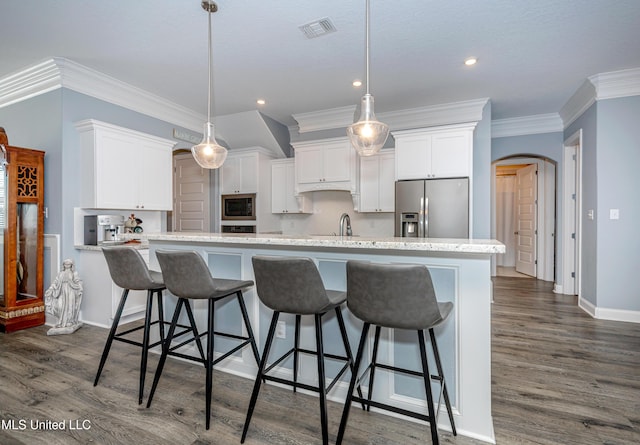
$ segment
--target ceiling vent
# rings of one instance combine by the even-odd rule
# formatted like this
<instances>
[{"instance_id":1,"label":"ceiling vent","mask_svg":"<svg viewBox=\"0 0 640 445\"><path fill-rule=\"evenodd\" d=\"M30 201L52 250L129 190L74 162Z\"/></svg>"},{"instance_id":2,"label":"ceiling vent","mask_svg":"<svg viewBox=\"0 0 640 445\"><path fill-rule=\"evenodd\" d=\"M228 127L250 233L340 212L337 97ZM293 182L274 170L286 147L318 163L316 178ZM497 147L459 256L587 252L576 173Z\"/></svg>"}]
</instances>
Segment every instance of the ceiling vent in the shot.
<instances>
[{"instance_id":1,"label":"ceiling vent","mask_svg":"<svg viewBox=\"0 0 640 445\"><path fill-rule=\"evenodd\" d=\"M308 39L319 37L326 34L331 33L336 31L335 27L329 18L322 18L310 23L299 26L299 28L304 34Z\"/></svg>"}]
</instances>

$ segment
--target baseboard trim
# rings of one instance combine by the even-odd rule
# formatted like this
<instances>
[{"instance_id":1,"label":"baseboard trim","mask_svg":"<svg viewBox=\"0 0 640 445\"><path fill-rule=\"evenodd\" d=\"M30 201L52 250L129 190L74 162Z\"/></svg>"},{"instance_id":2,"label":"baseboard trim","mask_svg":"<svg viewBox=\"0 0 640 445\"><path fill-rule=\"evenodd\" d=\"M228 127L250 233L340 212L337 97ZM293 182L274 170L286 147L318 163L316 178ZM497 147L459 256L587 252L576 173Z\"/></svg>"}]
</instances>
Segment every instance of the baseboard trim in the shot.
<instances>
[{"instance_id":1,"label":"baseboard trim","mask_svg":"<svg viewBox=\"0 0 640 445\"><path fill-rule=\"evenodd\" d=\"M607 308L597 307L587 300L579 297L578 306L587 313L594 318L603 320L640 323L640 311L626 310Z\"/></svg>"},{"instance_id":2,"label":"baseboard trim","mask_svg":"<svg viewBox=\"0 0 640 445\"><path fill-rule=\"evenodd\" d=\"M595 318L604 320L640 323L640 311L622 310L618 309L604 308L596 308L596 313Z\"/></svg>"}]
</instances>

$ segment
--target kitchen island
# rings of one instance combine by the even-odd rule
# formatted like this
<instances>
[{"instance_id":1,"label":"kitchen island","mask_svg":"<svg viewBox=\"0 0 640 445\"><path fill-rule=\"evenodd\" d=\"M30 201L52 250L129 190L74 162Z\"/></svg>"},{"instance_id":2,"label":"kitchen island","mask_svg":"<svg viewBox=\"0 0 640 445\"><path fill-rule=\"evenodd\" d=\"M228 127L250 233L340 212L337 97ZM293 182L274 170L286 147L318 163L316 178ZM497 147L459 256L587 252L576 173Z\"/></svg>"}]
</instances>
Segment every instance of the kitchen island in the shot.
<instances>
[{"instance_id":1,"label":"kitchen island","mask_svg":"<svg viewBox=\"0 0 640 445\"><path fill-rule=\"evenodd\" d=\"M194 250L200 253L208 264L215 278L253 279L252 255L302 256L314 258L327 289L346 290L346 261L363 260L388 263L413 263L426 265L431 273L438 300L454 302L453 316L436 329L440 351L459 434L494 443L494 436L491 409L491 310L492 290L490 260L492 255L505 252L504 245L494 240L390 238L249 234L188 233L148 233L150 266L159 271L155 251L160 249L181 250ZM387 373L381 369L375 383L375 398L408 410L427 410L420 379ZM378 355L379 361L419 370L419 354L415 339L415 333L383 329ZM253 287L245 296L255 334L261 351L272 312L260 303ZM257 367L250 351L246 349L220 363L220 369L251 378L256 375ZM242 326L239 310L232 304L217 306L216 329L231 331ZM292 346L294 316L280 318L285 321L272 348L272 356L276 357ZM328 352L341 353L339 331L335 317L326 317L324 341ZM318 378L313 357L301 357L299 380L311 384ZM356 348L362 323L350 314L345 306L344 313L352 349ZM314 350L314 331L311 317L303 317L300 346ZM348 386L348 374L330 393L329 398L340 402L344 400ZM199 326L204 330L206 315L206 302L195 301L194 310ZM283 362L274 371L286 377L291 377L292 363ZM171 313L176 301L168 296L165 306L167 318ZM216 340L216 351L227 348L226 340ZM440 419L440 428L449 429L446 413ZM332 376L339 367L328 365L327 376ZM434 391L439 391L439 385L434 384ZM195 354L195 350L184 352Z\"/></svg>"}]
</instances>

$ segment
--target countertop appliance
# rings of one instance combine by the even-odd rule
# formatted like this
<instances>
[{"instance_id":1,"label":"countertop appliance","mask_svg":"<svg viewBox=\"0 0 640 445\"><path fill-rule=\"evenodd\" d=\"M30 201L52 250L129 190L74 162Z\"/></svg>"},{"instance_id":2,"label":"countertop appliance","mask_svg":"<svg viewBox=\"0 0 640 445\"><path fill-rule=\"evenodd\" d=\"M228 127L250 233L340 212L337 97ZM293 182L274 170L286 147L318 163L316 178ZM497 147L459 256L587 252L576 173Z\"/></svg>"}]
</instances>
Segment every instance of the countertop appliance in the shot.
<instances>
[{"instance_id":1,"label":"countertop appliance","mask_svg":"<svg viewBox=\"0 0 640 445\"><path fill-rule=\"evenodd\" d=\"M221 198L221 220L256 220L256 194L236 194L234 195L222 195Z\"/></svg>"},{"instance_id":2,"label":"countertop appliance","mask_svg":"<svg viewBox=\"0 0 640 445\"><path fill-rule=\"evenodd\" d=\"M469 178L447 178L445 179L405 180L396 182L395 195L395 236L400 237L458 238L469 238Z\"/></svg>"},{"instance_id":3,"label":"countertop appliance","mask_svg":"<svg viewBox=\"0 0 640 445\"><path fill-rule=\"evenodd\" d=\"M118 241L118 235L124 234L124 216L120 215L86 215L84 218L84 245L97 245L113 243Z\"/></svg>"}]
</instances>

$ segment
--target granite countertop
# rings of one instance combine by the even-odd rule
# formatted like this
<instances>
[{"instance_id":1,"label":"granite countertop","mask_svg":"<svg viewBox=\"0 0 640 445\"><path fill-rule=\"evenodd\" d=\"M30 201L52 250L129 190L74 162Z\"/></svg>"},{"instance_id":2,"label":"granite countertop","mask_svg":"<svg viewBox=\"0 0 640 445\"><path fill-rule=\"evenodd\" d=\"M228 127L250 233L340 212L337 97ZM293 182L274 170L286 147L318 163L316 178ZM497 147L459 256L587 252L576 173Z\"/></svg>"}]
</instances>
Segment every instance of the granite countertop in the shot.
<instances>
[{"instance_id":1,"label":"granite countertop","mask_svg":"<svg viewBox=\"0 0 640 445\"><path fill-rule=\"evenodd\" d=\"M148 242L144 241L139 243L133 243L119 242L106 244L96 245L74 245L75 250L86 250L101 251L102 247L115 246L122 246L133 247L134 249L141 250L148 249L149 247Z\"/></svg>"},{"instance_id":2,"label":"granite countertop","mask_svg":"<svg viewBox=\"0 0 640 445\"><path fill-rule=\"evenodd\" d=\"M373 249L467 253L492 254L505 252L505 245L496 240L486 239L448 239L426 238L375 237L355 236L351 237L345 236L287 235L275 234L239 234L192 232L167 232L165 233L148 233L144 235L149 242L158 241L205 243L285 246L340 248Z\"/></svg>"}]
</instances>

